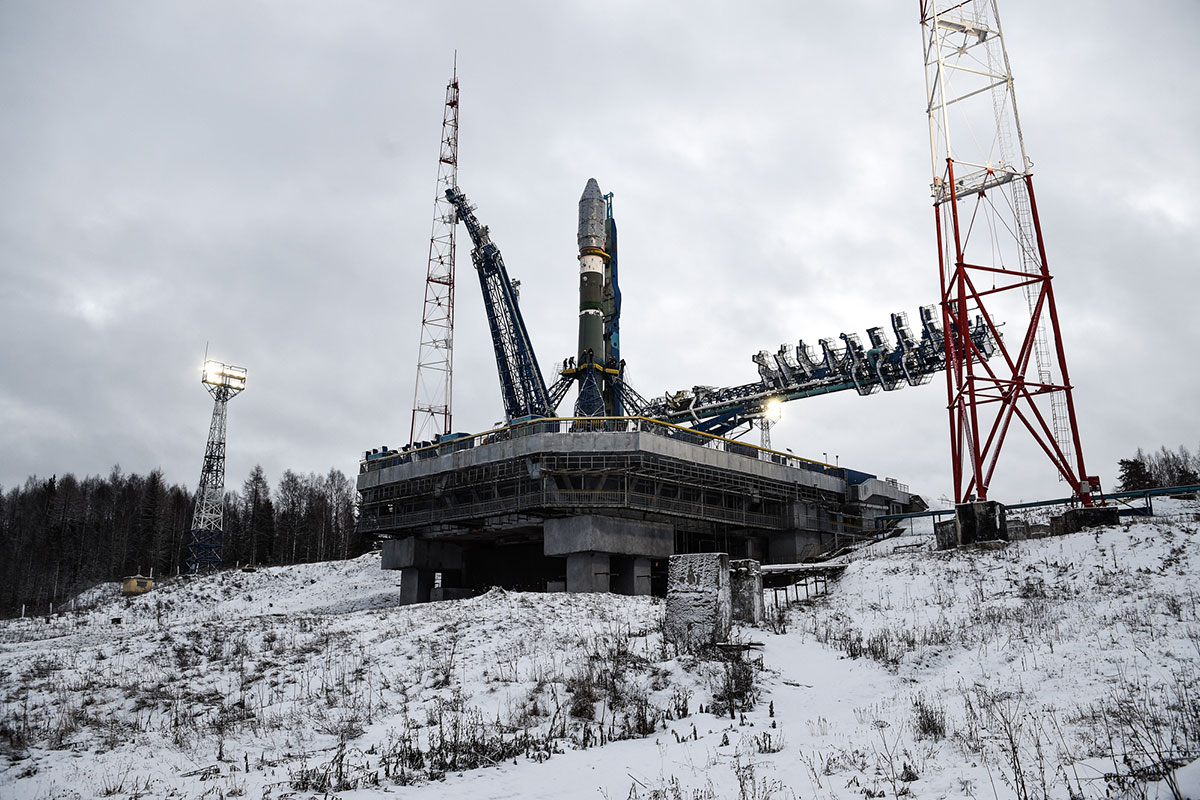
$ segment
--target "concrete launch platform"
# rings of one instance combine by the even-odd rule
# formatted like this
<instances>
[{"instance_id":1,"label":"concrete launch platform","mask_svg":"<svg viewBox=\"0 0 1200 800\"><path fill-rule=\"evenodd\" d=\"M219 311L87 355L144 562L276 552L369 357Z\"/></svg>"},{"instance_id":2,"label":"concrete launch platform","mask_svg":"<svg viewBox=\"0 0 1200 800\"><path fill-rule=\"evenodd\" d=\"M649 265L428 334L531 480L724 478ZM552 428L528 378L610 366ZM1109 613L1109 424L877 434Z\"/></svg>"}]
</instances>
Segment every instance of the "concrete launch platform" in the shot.
<instances>
[{"instance_id":1,"label":"concrete launch platform","mask_svg":"<svg viewBox=\"0 0 1200 800\"><path fill-rule=\"evenodd\" d=\"M643 418L535 419L479 435L452 435L435 444L402 452L384 450L367 453L358 478L361 531L383 539L383 568L404 570L401 591L406 603L481 591L493 586L535 591L615 591L628 594L665 593L666 558L678 553L723 552L768 563L795 563L874 530L874 517L913 510L913 496L899 483Z\"/></svg>"}]
</instances>

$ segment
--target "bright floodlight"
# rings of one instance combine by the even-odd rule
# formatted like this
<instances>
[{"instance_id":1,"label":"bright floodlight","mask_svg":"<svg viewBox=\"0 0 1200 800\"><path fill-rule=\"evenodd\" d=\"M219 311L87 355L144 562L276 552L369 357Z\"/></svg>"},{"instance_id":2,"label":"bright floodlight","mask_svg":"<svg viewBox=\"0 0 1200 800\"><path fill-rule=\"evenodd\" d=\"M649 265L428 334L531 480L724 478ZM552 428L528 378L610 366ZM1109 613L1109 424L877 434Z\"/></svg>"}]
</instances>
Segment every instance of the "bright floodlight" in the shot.
<instances>
[{"instance_id":1,"label":"bright floodlight","mask_svg":"<svg viewBox=\"0 0 1200 800\"><path fill-rule=\"evenodd\" d=\"M205 361L202 371L202 383L214 387L224 387L235 392L239 392L245 389L247 372L245 368L225 364L213 360Z\"/></svg>"},{"instance_id":2,"label":"bright floodlight","mask_svg":"<svg viewBox=\"0 0 1200 800\"><path fill-rule=\"evenodd\" d=\"M774 397L767 401L764 407L764 417L771 422L776 422L781 418L783 402L780 398Z\"/></svg>"}]
</instances>

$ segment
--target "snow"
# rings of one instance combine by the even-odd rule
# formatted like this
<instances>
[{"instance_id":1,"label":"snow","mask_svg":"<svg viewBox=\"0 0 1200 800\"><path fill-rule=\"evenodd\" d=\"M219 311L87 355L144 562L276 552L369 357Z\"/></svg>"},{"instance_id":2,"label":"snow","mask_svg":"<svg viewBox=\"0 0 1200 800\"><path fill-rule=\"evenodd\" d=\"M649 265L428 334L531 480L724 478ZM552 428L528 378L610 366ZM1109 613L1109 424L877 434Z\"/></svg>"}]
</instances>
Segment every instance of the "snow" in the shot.
<instances>
[{"instance_id":1,"label":"snow","mask_svg":"<svg viewBox=\"0 0 1200 800\"><path fill-rule=\"evenodd\" d=\"M121 599L116 583L95 588L62 617L0 622L0 798L174 797L298 797L343 797L618 798L641 797L837 798L884 797L1171 797L1161 755L1183 765L1172 776L1183 796L1200 797L1200 712L1200 599L1195 582L1200 560L1200 508L1195 501L1155 501L1156 516L1068 536L1011 543L1006 549L933 552L927 531L892 539L856 551L826 597L777 612L762 629L735 626L733 637L762 643L755 708L733 716L710 713L732 674L727 664L680 654L662 637L664 603L647 597L491 592L470 600L400 607L397 572L380 571L377 554L347 561L161 581L149 595ZM484 767L451 769L431 781L394 760L405 734L424 747L457 727L494 738Z\"/></svg>"}]
</instances>

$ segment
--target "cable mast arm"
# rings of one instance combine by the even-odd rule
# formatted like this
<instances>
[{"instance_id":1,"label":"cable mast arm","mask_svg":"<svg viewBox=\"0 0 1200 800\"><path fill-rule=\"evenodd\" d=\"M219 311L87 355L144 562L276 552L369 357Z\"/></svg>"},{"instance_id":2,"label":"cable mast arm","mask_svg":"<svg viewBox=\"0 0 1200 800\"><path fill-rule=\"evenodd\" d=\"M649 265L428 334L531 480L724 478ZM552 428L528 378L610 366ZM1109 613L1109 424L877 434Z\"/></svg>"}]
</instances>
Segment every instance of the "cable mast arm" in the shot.
<instances>
[{"instance_id":1,"label":"cable mast arm","mask_svg":"<svg viewBox=\"0 0 1200 800\"><path fill-rule=\"evenodd\" d=\"M552 416L553 412L548 393L521 313L515 288L506 270L500 250L490 238L488 228L479 222L465 195L456 186L446 190L446 198L455 208L458 220L465 225L473 243L472 260L479 276L500 382L506 417L509 421L524 416Z\"/></svg>"}]
</instances>

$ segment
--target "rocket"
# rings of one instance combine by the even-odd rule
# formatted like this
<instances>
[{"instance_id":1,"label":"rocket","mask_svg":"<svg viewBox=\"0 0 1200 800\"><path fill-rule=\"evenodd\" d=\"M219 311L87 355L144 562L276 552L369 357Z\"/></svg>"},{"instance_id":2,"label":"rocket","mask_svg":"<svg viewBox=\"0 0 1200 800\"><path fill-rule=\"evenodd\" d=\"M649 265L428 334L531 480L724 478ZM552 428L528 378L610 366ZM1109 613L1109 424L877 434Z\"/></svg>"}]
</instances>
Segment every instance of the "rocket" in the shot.
<instances>
[{"instance_id":1,"label":"rocket","mask_svg":"<svg viewBox=\"0 0 1200 800\"><path fill-rule=\"evenodd\" d=\"M579 203L578 237L580 274L580 289L577 376L580 391L575 406L575 416L619 416L623 414L623 406L618 388L623 375L619 354L620 293L617 286L616 227L606 198L594 178L589 179Z\"/></svg>"}]
</instances>

